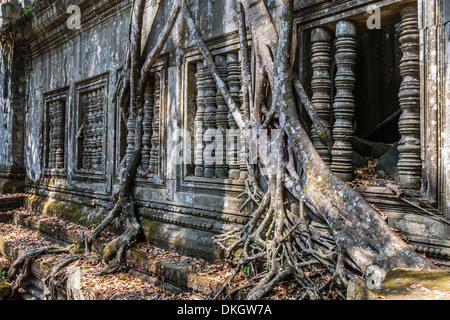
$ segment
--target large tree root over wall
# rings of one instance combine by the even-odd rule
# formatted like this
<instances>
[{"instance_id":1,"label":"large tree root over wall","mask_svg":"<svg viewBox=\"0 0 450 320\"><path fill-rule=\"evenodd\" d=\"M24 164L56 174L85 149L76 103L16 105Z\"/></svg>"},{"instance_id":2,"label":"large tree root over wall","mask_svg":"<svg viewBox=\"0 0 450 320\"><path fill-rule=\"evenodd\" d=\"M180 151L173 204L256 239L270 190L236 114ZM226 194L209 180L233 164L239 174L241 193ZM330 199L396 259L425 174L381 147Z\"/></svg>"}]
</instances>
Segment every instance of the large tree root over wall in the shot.
<instances>
[{"instance_id":1,"label":"large tree root over wall","mask_svg":"<svg viewBox=\"0 0 450 320\"><path fill-rule=\"evenodd\" d=\"M237 24L239 29L243 86L243 106L235 102L215 65L214 60L198 29L185 0L175 0L168 20L150 55L142 62L140 42L145 0L134 0L128 52L118 97L124 118L132 117L134 128L127 128L134 133L134 153L124 172L118 191L114 197L112 208L102 223L79 244L88 247L116 218L122 218L125 223L125 232L105 247L103 255L105 262L110 262L104 272L114 272L119 268L124 251L136 238L140 230L133 198L133 183L140 160L142 144L142 98L149 71L162 49L180 12L205 59L216 84L237 124L249 146L251 142L262 148L259 137L262 129L275 129L279 131L277 155L266 168L268 175L262 175L262 162L259 158L256 165L246 156L248 175L245 205L255 204L257 209L253 210L248 223L242 229L218 236L215 241L227 257L236 264L236 270L223 289L233 281L238 273L245 269L253 275L254 283L246 298L259 299L268 294L277 283L288 278L297 283L302 294L298 298L319 299L330 297L345 298L345 289L352 276L382 279L384 274L395 267L423 269L437 268L434 264L418 254L395 234L376 211L357 193L332 173L315 150L298 114L295 95L299 97L319 135L329 149L332 144L331 134L318 115L293 71L290 60L292 32L292 0L280 0L282 10L279 34L274 26L263 1L255 0L237 0ZM20 257L10 275L20 283L26 274L26 259ZM299 203L295 211L286 206L288 196ZM271 106L266 106L268 86L273 97ZM250 55L254 57L256 71L252 76L250 64ZM311 220L320 220L326 228L318 228ZM247 27L252 38L250 51L247 41ZM222 289L215 297L224 297Z\"/></svg>"}]
</instances>

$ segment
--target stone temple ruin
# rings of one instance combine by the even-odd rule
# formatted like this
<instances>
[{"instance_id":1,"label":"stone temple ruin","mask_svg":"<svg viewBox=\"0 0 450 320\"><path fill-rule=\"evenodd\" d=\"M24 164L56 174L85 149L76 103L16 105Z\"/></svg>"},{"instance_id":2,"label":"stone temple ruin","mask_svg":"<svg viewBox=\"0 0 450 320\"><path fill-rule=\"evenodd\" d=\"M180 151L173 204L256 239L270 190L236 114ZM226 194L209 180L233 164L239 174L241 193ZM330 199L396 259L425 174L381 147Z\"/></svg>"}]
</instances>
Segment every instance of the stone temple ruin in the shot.
<instances>
[{"instance_id":1,"label":"stone temple ruin","mask_svg":"<svg viewBox=\"0 0 450 320\"><path fill-rule=\"evenodd\" d=\"M450 150L450 3L445 0L296 0L294 17L295 69L320 115L332 128L335 143L331 155L312 128L311 136L319 153L337 175L354 186L369 201L386 215L389 223L413 244L417 251L443 263L450 259ZM131 0L43 0L26 14L15 0L1 3L0 140L0 193L26 193L25 208L45 215L54 216L86 226L94 225L118 184L121 170L130 158L134 142L126 130L133 124L124 122L117 104L117 86L123 66L130 21ZM246 167L239 159L239 136L231 146L224 141L225 154L237 159L231 163L213 163L205 157L209 137L198 143L201 133L210 128L223 132L237 128L183 21L179 19L163 52L152 70L152 80L146 89L143 120L142 157L135 189L138 210L146 238L151 244L183 254L213 261L217 258L211 237L243 224L246 212L239 212L244 200L236 198L245 189ZM190 4L200 29L233 96L239 101L241 88L239 42L236 23L235 1L191 0ZM144 28L144 55L149 53L170 11L172 1L147 1ZM191 141L191 161L176 161L180 131L192 138L183 144L185 151ZM396 198L391 185L410 190L404 199ZM67 10L72 4L80 8L79 26L71 20L75 11ZM266 0L275 21L278 11L273 0Z\"/></svg>"}]
</instances>

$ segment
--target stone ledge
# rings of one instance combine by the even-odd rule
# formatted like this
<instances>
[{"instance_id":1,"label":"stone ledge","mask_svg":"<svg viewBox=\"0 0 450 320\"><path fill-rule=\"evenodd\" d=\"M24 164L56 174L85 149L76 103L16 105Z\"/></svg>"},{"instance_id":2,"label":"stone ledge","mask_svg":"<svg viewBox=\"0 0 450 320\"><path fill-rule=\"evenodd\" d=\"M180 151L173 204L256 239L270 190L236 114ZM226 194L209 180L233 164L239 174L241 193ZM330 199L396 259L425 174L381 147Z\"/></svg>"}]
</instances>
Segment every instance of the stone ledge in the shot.
<instances>
[{"instance_id":1,"label":"stone ledge","mask_svg":"<svg viewBox=\"0 0 450 320\"><path fill-rule=\"evenodd\" d=\"M168 211L164 211L160 208L154 208L139 207L138 209L146 240L153 245L185 255L193 257L199 257L211 262L221 262L212 242L212 237L220 232L226 231L229 225L233 226L235 221L221 221L216 219L212 216L205 213L202 214L200 209L186 208L179 208L178 212ZM52 217L71 222L90 229L98 225L102 214L101 208L97 208L74 203L78 199L74 196L64 200L49 199L43 196L29 195L26 199L24 205L25 209L34 212L38 212L44 216ZM227 220L231 220L233 216L230 217L226 216ZM111 229L112 233L120 230Z\"/></svg>"},{"instance_id":2,"label":"stone ledge","mask_svg":"<svg viewBox=\"0 0 450 320\"><path fill-rule=\"evenodd\" d=\"M38 212L44 216L53 217L68 221L87 228L91 228L95 226L99 223L99 217L102 213L101 209L80 205L72 202L53 199L48 199L47 197L34 195L29 195L25 201L24 205L25 209L34 212Z\"/></svg>"},{"instance_id":3,"label":"stone ledge","mask_svg":"<svg viewBox=\"0 0 450 320\"><path fill-rule=\"evenodd\" d=\"M22 207L26 198L24 195L7 195L3 194L2 196L0 193L0 212L6 212Z\"/></svg>"},{"instance_id":4,"label":"stone ledge","mask_svg":"<svg viewBox=\"0 0 450 320\"><path fill-rule=\"evenodd\" d=\"M85 271L98 271L103 267L98 267L94 270L84 266L83 260L80 260L80 265L73 267L80 270L81 277L94 277L94 280L109 282L114 284L114 291L119 292L119 294L108 292L104 290L103 285L98 286L92 279L85 280L82 284L79 290L70 283L67 288L71 290L76 290L76 298L83 300L104 300L117 299L136 300L147 299L153 290L165 292L164 294L169 297L174 294L179 294L187 296L191 299L200 298L196 294L184 291L170 284L164 282L157 278L141 274L135 271L126 273L122 272L102 277L92 275ZM67 257L66 253L61 255L47 255L41 256L32 263L30 275L21 287L19 291L22 298L29 300L41 300L45 299L44 293L44 286L42 280L49 275L53 268L61 262ZM13 261L27 250L33 248L37 248L44 245L51 245L51 243L44 239L39 233L32 231L28 231L12 230L10 227L11 235L6 228L3 232L3 236L8 238L7 240L3 239L0 248L1 254L10 261ZM1 283L1 294L5 293L5 298L10 298L6 295L12 293L8 289L9 284ZM62 291L57 291L57 300L64 300L67 298L66 293ZM19 235L27 232L25 244L20 240L15 239L14 235ZM71 278L73 274L72 269L68 272ZM17 229L24 227L15 227Z\"/></svg>"},{"instance_id":5,"label":"stone ledge","mask_svg":"<svg viewBox=\"0 0 450 320\"><path fill-rule=\"evenodd\" d=\"M18 178L8 177L9 178L1 177L0 178L0 194L13 193L18 193L23 191L24 189L24 183L22 179Z\"/></svg>"},{"instance_id":6,"label":"stone ledge","mask_svg":"<svg viewBox=\"0 0 450 320\"><path fill-rule=\"evenodd\" d=\"M140 248L147 244L142 244L142 246L129 249L126 256L126 267L130 268L130 274L138 275L142 278L147 280L151 279L150 282L173 291L188 291L206 295L217 290L221 284L222 280L219 276L213 273L206 276L200 276L190 270L192 264L182 261L193 259L161 250L162 255L170 254L169 258L158 259L150 257L146 251ZM88 232L89 230L61 220L53 217L17 211L14 214L14 222L18 225L25 227L34 231L48 240L65 244L77 243L80 236L80 231ZM104 237L94 243L93 250L101 250L111 237ZM11 257L18 255L10 253Z\"/></svg>"}]
</instances>

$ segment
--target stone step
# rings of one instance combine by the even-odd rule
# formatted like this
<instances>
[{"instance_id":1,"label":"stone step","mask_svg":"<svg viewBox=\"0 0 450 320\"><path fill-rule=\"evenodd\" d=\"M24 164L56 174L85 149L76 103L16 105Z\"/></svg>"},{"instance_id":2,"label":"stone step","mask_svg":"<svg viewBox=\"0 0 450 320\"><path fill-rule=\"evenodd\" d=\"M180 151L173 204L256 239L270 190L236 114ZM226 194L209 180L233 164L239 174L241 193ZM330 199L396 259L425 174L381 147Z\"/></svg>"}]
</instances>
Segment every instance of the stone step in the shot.
<instances>
[{"instance_id":1,"label":"stone step","mask_svg":"<svg viewBox=\"0 0 450 320\"><path fill-rule=\"evenodd\" d=\"M26 198L26 196L22 194L0 194L0 212L6 212L22 207Z\"/></svg>"},{"instance_id":2,"label":"stone step","mask_svg":"<svg viewBox=\"0 0 450 320\"><path fill-rule=\"evenodd\" d=\"M13 216L13 210L17 209L23 206L26 197L24 195L18 194L8 195L0 194L0 222L7 222L12 220Z\"/></svg>"},{"instance_id":3,"label":"stone step","mask_svg":"<svg viewBox=\"0 0 450 320\"><path fill-rule=\"evenodd\" d=\"M91 300L107 300L111 298L110 294L104 292L104 287L93 285L97 282L105 281L114 284L114 290L121 293L115 295L117 299L146 299L153 292L160 290L160 295L166 298L178 293L178 296L188 296L191 298L198 298L198 296L185 292L170 285L166 285L155 279L148 277L144 279L142 276L134 276L130 273L125 273L121 272L103 277L87 275L87 268L85 271L85 265L89 266L89 271L101 271L101 266L92 266L86 262L79 267L81 274L80 279L84 281L78 291L78 296ZM13 261L20 255L29 249L33 249L54 244L37 232L29 230L21 226L1 223L0 226L0 233L1 239L0 252L3 258ZM41 256L32 263L30 275L26 280L19 291L20 296L26 300L45 300L44 291L43 279L48 276L55 266L65 259L68 255L52 255L50 254ZM5 280L2 286L2 299L8 299L10 292L7 287L9 285ZM57 291L58 300L66 299L66 293L62 291ZM86 281L83 277L93 278Z\"/></svg>"},{"instance_id":4,"label":"stone step","mask_svg":"<svg viewBox=\"0 0 450 320\"><path fill-rule=\"evenodd\" d=\"M202 260L183 256L161 249L153 247L146 243L140 243L127 250L126 259L126 266L132 276L152 285L174 293L190 292L204 296L209 296L213 294L225 280L224 275L224 266L220 265L214 265ZM16 210L12 213L15 226L21 226L33 231L47 241L61 245L77 243L81 232L88 234L91 230L69 222L53 217L49 217L23 210ZM100 249L115 236L110 234L99 239L93 246L95 251Z\"/></svg>"}]
</instances>

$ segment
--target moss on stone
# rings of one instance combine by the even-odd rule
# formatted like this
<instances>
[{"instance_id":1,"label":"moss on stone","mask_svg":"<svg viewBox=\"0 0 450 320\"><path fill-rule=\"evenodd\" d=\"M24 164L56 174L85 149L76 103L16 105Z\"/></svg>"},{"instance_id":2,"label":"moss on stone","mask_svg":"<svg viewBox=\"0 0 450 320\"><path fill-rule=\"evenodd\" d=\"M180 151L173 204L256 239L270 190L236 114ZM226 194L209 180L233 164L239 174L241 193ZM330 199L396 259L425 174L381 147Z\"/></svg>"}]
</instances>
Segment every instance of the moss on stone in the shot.
<instances>
[{"instance_id":1,"label":"moss on stone","mask_svg":"<svg viewBox=\"0 0 450 320\"><path fill-rule=\"evenodd\" d=\"M387 274L385 279L382 284L382 288L376 293L384 299L395 300L450 300L450 271L441 271L437 270L423 271L403 269L395 269Z\"/></svg>"},{"instance_id":2,"label":"moss on stone","mask_svg":"<svg viewBox=\"0 0 450 320\"><path fill-rule=\"evenodd\" d=\"M0 179L0 193L5 194L10 194L21 193L23 190L23 183L18 182L17 180L5 179Z\"/></svg>"},{"instance_id":3,"label":"moss on stone","mask_svg":"<svg viewBox=\"0 0 450 320\"><path fill-rule=\"evenodd\" d=\"M26 209L31 211L38 212L42 214L47 216L51 216L63 219L86 227L91 228L96 225L99 221L94 221L88 217L87 211L85 206L72 203L65 201L57 200L53 199L49 200L48 198L40 196L29 196L26 200L24 205ZM100 216L100 210L93 208L89 210L98 211Z\"/></svg>"},{"instance_id":4,"label":"moss on stone","mask_svg":"<svg viewBox=\"0 0 450 320\"><path fill-rule=\"evenodd\" d=\"M144 219L141 224L143 232L144 232L146 238L149 239L150 237L150 235L157 233L161 225L161 222L154 220L152 220Z\"/></svg>"}]
</instances>

